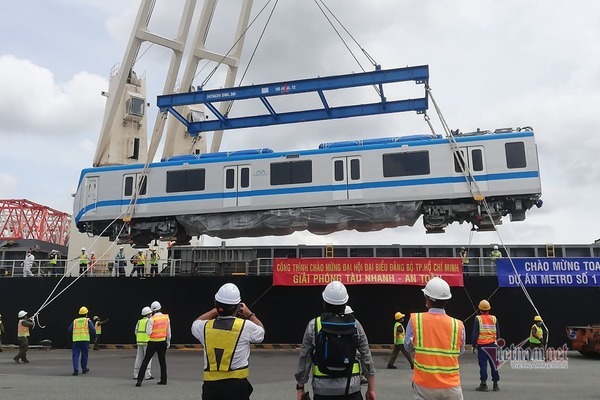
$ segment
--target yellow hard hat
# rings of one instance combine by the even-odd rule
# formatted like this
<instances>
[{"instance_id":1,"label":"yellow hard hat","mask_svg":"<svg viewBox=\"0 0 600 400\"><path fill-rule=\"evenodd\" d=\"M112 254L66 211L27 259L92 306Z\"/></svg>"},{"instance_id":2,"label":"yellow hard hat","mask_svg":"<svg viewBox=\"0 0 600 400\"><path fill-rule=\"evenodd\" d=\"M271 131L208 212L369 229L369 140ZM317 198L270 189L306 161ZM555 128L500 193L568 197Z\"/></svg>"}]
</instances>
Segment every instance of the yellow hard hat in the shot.
<instances>
[{"instance_id":1,"label":"yellow hard hat","mask_svg":"<svg viewBox=\"0 0 600 400\"><path fill-rule=\"evenodd\" d=\"M396 312L395 315L395 320L399 320L405 316L405 315L400 312Z\"/></svg>"},{"instance_id":2,"label":"yellow hard hat","mask_svg":"<svg viewBox=\"0 0 600 400\"><path fill-rule=\"evenodd\" d=\"M483 311L488 311L491 309L491 305L490 305L489 301L488 301L484 299L479 302L478 308Z\"/></svg>"},{"instance_id":3,"label":"yellow hard hat","mask_svg":"<svg viewBox=\"0 0 600 400\"><path fill-rule=\"evenodd\" d=\"M533 320L536 322L541 322L542 320L541 316L537 315L538 316L535 316Z\"/></svg>"},{"instance_id":4,"label":"yellow hard hat","mask_svg":"<svg viewBox=\"0 0 600 400\"><path fill-rule=\"evenodd\" d=\"M83 306L79 309L79 314L82 315L88 314L88 311L87 307Z\"/></svg>"}]
</instances>

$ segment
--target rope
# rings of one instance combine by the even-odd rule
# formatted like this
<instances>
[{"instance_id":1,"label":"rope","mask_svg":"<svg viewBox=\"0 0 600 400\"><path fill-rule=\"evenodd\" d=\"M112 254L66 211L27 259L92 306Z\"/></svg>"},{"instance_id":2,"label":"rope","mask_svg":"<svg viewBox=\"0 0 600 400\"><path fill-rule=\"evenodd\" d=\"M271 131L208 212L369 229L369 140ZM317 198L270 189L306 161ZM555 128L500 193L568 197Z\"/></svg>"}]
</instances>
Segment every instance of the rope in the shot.
<instances>
[{"instance_id":1,"label":"rope","mask_svg":"<svg viewBox=\"0 0 600 400\"><path fill-rule=\"evenodd\" d=\"M430 86L426 83L426 90L431 99L450 144L454 152L455 157L459 158L459 164L470 190L472 197L483 206L492 226L497 235L501 245L505 251L508 259L514 272L517 277L517 281L526 298L536 313L536 315L541 315L520 277L515 266L509 251L504 242L496 224L492 216L492 213L486 198L482 194L477 183L472 174L470 168L466 168L466 163L465 156L458 146L453 134L448 125L434 97ZM542 322L549 338L549 331L543 320ZM473 317L477 311L468 317L465 321ZM500 287L498 287L488 299L492 297ZM474 190L479 194L475 196ZM467 293L470 300L470 297Z\"/></svg>"},{"instance_id":2,"label":"rope","mask_svg":"<svg viewBox=\"0 0 600 400\"><path fill-rule=\"evenodd\" d=\"M379 65L377 63L370 55L358 42L335 15L326 5L323 0L314 0L316 5L320 10L333 29L344 45L356 62L362 71L365 72L364 68L354 53L350 48L332 21L324 10L323 6L336 21L361 50L366 57L373 66L377 67ZM374 85L372 86L380 98L382 94L378 86Z\"/></svg>"},{"instance_id":3,"label":"rope","mask_svg":"<svg viewBox=\"0 0 600 400\"><path fill-rule=\"evenodd\" d=\"M236 40L223 57L219 60L217 64L214 68L208 75L199 87L204 87L216 72L222 63L224 59L228 56L237 44L244 36L249 29L263 12L266 8L273 0L269 0L263 7L255 17L248 25ZM196 78L197 75L193 77Z\"/></svg>"},{"instance_id":4,"label":"rope","mask_svg":"<svg viewBox=\"0 0 600 400\"><path fill-rule=\"evenodd\" d=\"M79 266L78 259L65 271L65 274L60 278L58 282L54 287L46 299L38 309L32 316L32 319L43 329L46 327L41 324L39 317L40 312L56 299L78 280L93 267L89 264L86 270L81 273L68 285L55 296L53 298L52 296L56 291L60 285L62 281L66 278L67 274L71 272L72 269ZM101 238L103 233L115 222L121 217L122 213L114 219L96 238L92 243L90 247L93 247L97 241ZM111 246L100 256L101 260L114 246L116 242L112 242ZM122 232L125 226L126 225L122 224L118 237Z\"/></svg>"},{"instance_id":5,"label":"rope","mask_svg":"<svg viewBox=\"0 0 600 400\"><path fill-rule=\"evenodd\" d=\"M273 15L279 0L276 0L273 6L261 33L248 62L245 68L238 84L238 87L241 86L253 60L255 55L262 40ZM233 106L234 101L230 101L225 114L229 114Z\"/></svg>"}]
</instances>

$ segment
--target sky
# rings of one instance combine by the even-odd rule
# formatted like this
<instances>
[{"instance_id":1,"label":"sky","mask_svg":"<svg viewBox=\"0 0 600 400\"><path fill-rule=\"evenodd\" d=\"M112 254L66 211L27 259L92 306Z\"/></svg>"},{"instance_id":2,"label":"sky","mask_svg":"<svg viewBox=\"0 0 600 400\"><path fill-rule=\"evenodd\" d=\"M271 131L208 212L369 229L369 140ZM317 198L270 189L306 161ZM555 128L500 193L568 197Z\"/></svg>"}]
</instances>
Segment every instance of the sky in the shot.
<instances>
[{"instance_id":1,"label":"sky","mask_svg":"<svg viewBox=\"0 0 600 400\"><path fill-rule=\"evenodd\" d=\"M575 0L569 2L468 0L324 0L327 6L353 37L384 69L429 64L430 82L435 99L451 129L469 130L533 126L539 153L544 207L530 210L524 222L509 222L507 216L496 232L470 232L470 226L454 223L442 234L426 234L420 219L415 225L369 233L341 232L321 237L303 231L289 236L227 240L228 245L275 244L396 244L451 245L504 243L509 244L589 244L600 238L599 217L595 212L600 192L600 56L600 2ZM92 164L104 112L105 100L99 93L107 90L110 70L122 60L140 2L112 0L49 0L42 2L9 2L0 15L0 90L0 199L26 199L70 213L80 171ZM260 41L273 0L249 30L240 64L246 85L351 73L373 69L356 44L345 35L350 52L318 8L315 1L279 1ZM221 151L268 147L278 151L314 148L322 142L429 133L425 120L414 112L388 116L366 117L225 132ZM147 76L149 113L156 115L156 96L160 94L171 53L156 46L144 45L135 70ZM241 1L220 1L207 45L224 53L233 42L234 27L228 22ZM158 0L150 26L153 32L173 38L184 0ZM219 88L223 81L219 72L208 83L206 88ZM255 0L251 19L255 17L268 0ZM429 112L438 134L443 130L432 107ZM211 68L200 71L194 85L200 85ZM219 238L205 238L205 244L220 244Z\"/></svg>"}]
</instances>

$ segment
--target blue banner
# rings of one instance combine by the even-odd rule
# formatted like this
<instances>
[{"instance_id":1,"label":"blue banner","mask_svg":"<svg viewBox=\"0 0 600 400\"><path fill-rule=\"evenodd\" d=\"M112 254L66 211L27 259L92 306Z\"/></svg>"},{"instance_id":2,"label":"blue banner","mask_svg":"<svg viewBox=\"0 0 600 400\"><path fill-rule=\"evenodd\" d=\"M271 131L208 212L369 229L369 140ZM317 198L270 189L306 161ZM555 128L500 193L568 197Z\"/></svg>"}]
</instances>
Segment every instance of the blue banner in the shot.
<instances>
[{"instance_id":1,"label":"blue banner","mask_svg":"<svg viewBox=\"0 0 600 400\"><path fill-rule=\"evenodd\" d=\"M506 258L497 259L496 262L499 287L519 287L519 279L527 287L600 287L600 258L572 258L513 258L514 270L510 259Z\"/></svg>"}]
</instances>

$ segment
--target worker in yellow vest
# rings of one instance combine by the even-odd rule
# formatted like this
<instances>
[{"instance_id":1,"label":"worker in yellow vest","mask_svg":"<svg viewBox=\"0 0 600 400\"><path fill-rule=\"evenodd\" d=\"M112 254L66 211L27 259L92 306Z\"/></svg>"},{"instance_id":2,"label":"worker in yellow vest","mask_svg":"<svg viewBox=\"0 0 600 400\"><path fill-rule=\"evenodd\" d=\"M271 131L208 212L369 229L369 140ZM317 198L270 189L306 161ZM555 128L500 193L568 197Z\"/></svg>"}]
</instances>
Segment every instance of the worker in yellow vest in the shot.
<instances>
[{"instance_id":1,"label":"worker in yellow vest","mask_svg":"<svg viewBox=\"0 0 600 400\"><path fill-rule=\"evenodd\" d=\"M150 263L150 274L151 276L155 276L159 274L158 267L158 261L160 257L156 249L152 248L151 250L150 248L150 255L149 259Z\"/></svg>"},{"instance_id":2,"label":"worker in yellow vest","mask_svg":"<svg viewBox=\"0 0 600 400\"><path fill-rule=\"evenodd\" d=\"M546 344L546 340L542 326L543 326L543 319L538 315L534 317L534 323L531 328L530 332L529 343L529 355L530 359L544 360L545 358L544 349Z\"/></svg>"},{"instance_id":3,"label":"worker in yellow vest","mask_svg":"<svg viewBox=\"0 0 600 400\"><path fill-rule=\"evenodd\" d=\"M488 300L480 300L478 307L480 315L476 316L473 329L473 343L478 352L478 362L480 370L480 385L475 389L478 391L488 392L488 388L486 383L488 376L487 369L488 363L490 366L493 385L493 391L499 391L498 381L499 381L499 373L497 367L497 352L498 350L496 342L499 336L499 325L496 317L490 314L491 306Z\"/></svg>"},{"instance_id":4,"label":"worker in yellow vest","mask_svg":"<svg viewBox=\"0 0 600 400\"><path fill-rule=\"evenodd\" d=\"M21 360L24 363L29 363L27 356L28 347L30 332L30 328L33 328L35 326L33 321L28 318L28 312L21 310L18 314L19 321L18 322L17 332L19 349L18 355L14 357L14 361L18 364Z\"/></svg>"},{"instance_id":5,"label":"worker in yellow vest","mask_svg":"<svg viewBox=\"0 0 600 400\"><path fill-rule=\"evenodd\" d=\"M79 274L83 276L86 272L88 268L89 261L88 256L86 252L86 248L81 248L81 253L79 257Z\"/></svg>"},{"instance_id":6,"label":"worker in yellow vest","mask_svg":"<svg viewBox=\"0 0 600 400\"><path fill-rule=\"evenodd\" d=\"M401 351L409 363L411 369L414 369L413 361L410 355L404 347L405 335L405 329L403 323L405 315L400 312L396 312L394 318L395 316L395 322L393 328L393 333L394 347L391 355L387 365L387 369L394 369L398 368L394 365L398 355Z\"/></svg>"},{"instance_id":7,"label":"worker in yellow vest","mask_svg":"<svg viewBox=\"0 0 600 400\"><path fill-rule=\"evenodd\" d=\"M77 376L79 373L79 369L80 357L81 359L81 364L82 374L86 374L89 372L88 365L88 359L90 339L96 333L93 322L87 317L88 311L87 307L83 306L79 310L79 317L75 319L68 329L68 333L72 333L72 348L73 376Z\"/></svg>"},{"instance_id":8,"label":"worker in yellow vest","mask_svg":"<svg viewBox=\"0 0 600 400\"><path fill-rule=\"evenodd\" d=\"M407 328L405 342L405 349L415 353L414 360L413 391L414 399L433 400L433 399L462 400L463 396L460 380L458 356L464 352L465 340L465 330L462 321L448 316L445 311L446 304L452 296L448 283L440 277L432 277L422 290L425 297L425 302L428 312L424 313L412 313Z\"/></svg>"},{"instance_id":9,"label":"worker in yellow vest","mask_svg":"<svg viewBox=\"0 0 600 400\"><path fill-rule=\"evenodd\" d=\"M95 351L99 350L99 347L100 337L102 333L102 325L103 325L108 322L108 318L104 320L101 320L99 316L94 316L93 320L96 333L94 341L94 345L93 350Z\"/></svg>"},{"instance_id":10,"label":"worker in yellow vest","mask_svg":"<svg viewBox=\"0 0 600 400\"><path fill-rule=\"evenodd\" d=\"M161 312L162 305L157 301L154 301L151 305L152 316L148 321L146 327L146 332L149 336L146 352L138 373L136 387L140 387L144 378L148 366L154 354L157 353L161 372L161 377L158 385L167 385L167 379L166 350L170 347L171 333L171 329L169 316Z\"/></svg>"},{"instance_id":11,"label":"worker in yellow vest","mask_svg":"<svg viewBox=\"0 0 600 400\"><path fill-rule=\"evenodd\" d=\"M248 380L249 368L250 344L263 342L265 330L262 323L256 316L241 300L240 291L234 283L226 283L217 292L215 296L215 307L201 315L194 321L191 328L193 336L197 338L204 347L204 368L202 392L202 400L223 400L227 399L248 400L252 391L252 387Z\"/></svg>"},{"instance_id":12,"label":"worker in yellow vest","mask_svg":"<svg viewBox=\"0 0 600 400\"><path fill-rule=\"evenodd\" d=\"M141 312L142 318L137 321L134 332L136 337L137 350L133 373L134 379L137 379L141 365L145 356L147 349L149 338L149 336L146 332L147 323L152 315L151 307L145 306ZM150 359L146 370L144 379L147 380L153 379L151 372L151 361Z\"/></svg>"}]
</instances>

